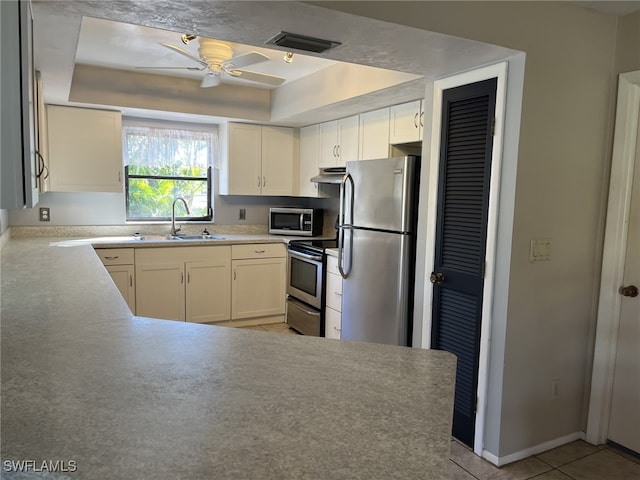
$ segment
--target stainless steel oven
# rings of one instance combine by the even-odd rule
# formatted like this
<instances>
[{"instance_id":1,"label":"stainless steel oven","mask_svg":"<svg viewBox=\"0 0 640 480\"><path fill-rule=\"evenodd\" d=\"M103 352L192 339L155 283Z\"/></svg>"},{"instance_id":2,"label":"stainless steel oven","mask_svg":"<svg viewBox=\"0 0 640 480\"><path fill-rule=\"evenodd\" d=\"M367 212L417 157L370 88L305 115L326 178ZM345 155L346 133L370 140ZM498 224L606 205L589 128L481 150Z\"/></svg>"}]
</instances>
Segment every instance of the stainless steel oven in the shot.
<instances>
[{"instance_id":1,"label":"stainless steel oven","mask_svg":"<svg viewBox=\"0 0 640 480\"><path fill-rule=\"evenodd\" d=\"M288 249L287 322L290 327L305 335L324 336L324 320L323 311L325 304L325 297L324 293L325 281L326 255L324 251L325 247L336 247L336 240L299 240L290 242Z\"/></svg>"},{"instance_id":2,"label":"stainless steel oven","mask_svg":"<svg viewBox=\"0 0 640 480\"><path fill-rule=\"evenodd\" d=\"M322 289L324 266L324 253L316 254L304 253L293 250L290 248L288 252L288 278L287 293L292 296L318 309L322 309Z\"/></svg>"}]
</instances>

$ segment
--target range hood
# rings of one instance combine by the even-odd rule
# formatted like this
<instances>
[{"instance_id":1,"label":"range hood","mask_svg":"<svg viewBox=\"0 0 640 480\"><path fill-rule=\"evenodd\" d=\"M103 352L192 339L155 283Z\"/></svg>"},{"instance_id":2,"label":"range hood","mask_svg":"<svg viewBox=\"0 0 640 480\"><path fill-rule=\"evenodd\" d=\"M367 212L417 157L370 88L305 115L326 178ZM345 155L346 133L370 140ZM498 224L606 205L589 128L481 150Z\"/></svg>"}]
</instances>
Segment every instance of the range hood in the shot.
<instances>
[{"instance_id":1,"label":"range hood","mask_svg":"<svg viewBox=\"0 0 640 480\"><path fill-rule=\"evenodd\" d=\"M332 167L330 168L320 169L319 174L311 178L310 181L315 183L330 184L340 184L346 172L346 167Z\"/></svg>"}]
</instances>

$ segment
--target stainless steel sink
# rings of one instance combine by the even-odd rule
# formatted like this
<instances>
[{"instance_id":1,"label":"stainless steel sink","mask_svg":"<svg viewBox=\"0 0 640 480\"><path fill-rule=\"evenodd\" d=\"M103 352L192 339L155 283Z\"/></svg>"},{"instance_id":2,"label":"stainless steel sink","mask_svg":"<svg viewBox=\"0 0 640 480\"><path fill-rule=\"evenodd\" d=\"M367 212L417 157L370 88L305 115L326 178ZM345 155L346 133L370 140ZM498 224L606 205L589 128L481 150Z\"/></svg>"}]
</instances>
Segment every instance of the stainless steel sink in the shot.
<instances>
[{"instance_id":1,"label":"stainless steel sink","mask_svg":"<svg viewBox=\"0 0 640 480\"><path fill-rule=\"evenodd\" d=\"M188 235L167 235L166 238L168 240L220 240L225 238L217 235L207 234Z\"/></svg>"}]
</instances>

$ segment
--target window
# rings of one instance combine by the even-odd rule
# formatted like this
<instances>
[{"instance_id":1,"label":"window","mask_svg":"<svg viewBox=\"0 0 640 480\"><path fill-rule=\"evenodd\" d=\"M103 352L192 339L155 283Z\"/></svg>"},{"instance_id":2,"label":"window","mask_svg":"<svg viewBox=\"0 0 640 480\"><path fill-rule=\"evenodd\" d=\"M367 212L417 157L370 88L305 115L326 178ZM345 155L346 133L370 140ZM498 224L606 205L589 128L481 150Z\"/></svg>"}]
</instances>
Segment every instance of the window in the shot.
<instances>
[{"instance_id":1,"label":"window","mask_svg":"<svg viewBox=\"0 0 640 480\"><path fill-rule=\"evenodd\" d=\"M126 221L167 221L171 220L172 204L176 198L181 197L186 201L189 207L188 215L181 203L176 205L176 216L183 221L207 221L213 219L212 202L212 155L215 136L215 132L131 125L124 125L123 130L126 200Z\"/></svg>"}]
</instances>

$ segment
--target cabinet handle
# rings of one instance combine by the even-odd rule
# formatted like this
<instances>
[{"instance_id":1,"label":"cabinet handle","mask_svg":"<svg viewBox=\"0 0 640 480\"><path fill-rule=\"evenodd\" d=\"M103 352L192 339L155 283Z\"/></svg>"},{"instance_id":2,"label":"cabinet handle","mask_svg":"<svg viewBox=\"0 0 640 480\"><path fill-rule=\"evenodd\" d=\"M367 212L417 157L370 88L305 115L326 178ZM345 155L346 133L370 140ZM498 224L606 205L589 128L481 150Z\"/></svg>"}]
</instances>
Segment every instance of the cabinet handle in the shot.
<instances>
[{"instance_id":1,"label":"cabinet handle","mask_svg":"<svg viewBox=\"0 0 640 480\"><path fill-rule=\"evenodd\" d=\"M424 127L423 120L424 116L424 112L421 112L420 115L420 126L423 127Z\"/></svg>"},{"instance_id":2,"label":"cabinet handle","mask_svg":"<svg viewBox=\"0 0 640 480\"><path fill-rule=\"evenodd\" d=\"M337 157L340 158L341 154L341 146L339 145L337 145Z\"/></svg>"},{"instance_id":3,"label":"cabinet handle","mask_svg":"<svg viewBox=\"0 0 640 480\"><path fill-rule=\"evenodd\" d=\"M262 186L265 187L266 187L266 177L264 176L261 178L263 179Z\"/></svg>"},{"instance_id":4,"label":"cabinet handle","mask_svg":"<svg viewBox=\"0 0 640 480\"><path fill-rule=\"evenodd\" d=\"M118 183L121 183L122 182L121 175L121 171L118 171Z\"/></svg>"},{"instance_id":5,"label":"cabinet handle","mask_svg":"<svg viewBox=\"0 0 640 480\"><path fill-rule=\"evenodd\" d=\"M119 256L105 256L105 259L108 260L114 260L119 258Z\"/></svg>"},{"instance_id":6,"label":"cabinet handle","mask_svg":"<svg viewBox=\"0 0 640 480\"><path fill-rule=\"evenodd\" d=\"M254 253L259 254L265 253L265 250L254 250Z\"/></svg>"},{"instance_id":7,"label":"cabinet handle","mask_svg":"<svg viewBox=\"0 0 640 480\"><path fill-rule=\"evenodd\" d=\"M184 282L184 273L181 272L181 284L185 283Z\"/></svg>"},{"instance_id":8,"label":"cabinet handle","mask_svg":"<svg viewBox=\"0 0 640 480\"><path fill-rule=\"evenodd\" d=\"M187 272L187 283L190 283L190 272Z\"/></svg>"},{"instance_id":9,"label":"cabinet handle","mask_svg":"<svg viewBox=\"0 0 640 480\"><path fill-rule=\"evenodd\" d=\"M337 145L334 145L333 148L333 154L334 158L337 157L336 148L337 150Z\"/></svg>"},{"instance_id":10,"label":"cabinet handle","mask_svg":"<svg viewBox=\"0 0 640 480\"><path fill-rule=\"evenodd\" d=\"M418 128L418 120L419 112L416 112L414 116L414 127L417 128Z\"/></svg>"},{"instance_id":11,"label":"cabinet handle","mask_svg":"<svg viewBox=\"0 0 640 480\"><path fill-rule=\"evenodd\" d=\"M258 181L257 186L260 187L261 185L261 180L260 176L256 177L258 178Z\"/></svg>"},{"instance_id":12,"label":"cabinet handle","mask_svg":"<svg viewBox=\"0 0 640 480\"><path fill-rule=\"evenodd\" d=\"M342 296L342 293L338 292L333 291L335 292L333 293L337 296Z\"/></svg>"},{"instance_id":13,"label":"cabinet handle","mask_svg":"<svg viewBox=\"0 0 640 480\"><path fill-rule=\"evenodd\" d=\"M133 277L134 276L130 275L130 287L133 287Z\"/></svg>"},{"instance_id":14,"label":"cabinet handle","mask_svg":"<svg viewBox=\"0 0 640 480\"><path fill-rule=\"evenodd\" d=\"M236 271L234 268L233 275L233 280L236 280Z\"/></svg>"}]
</instances>

